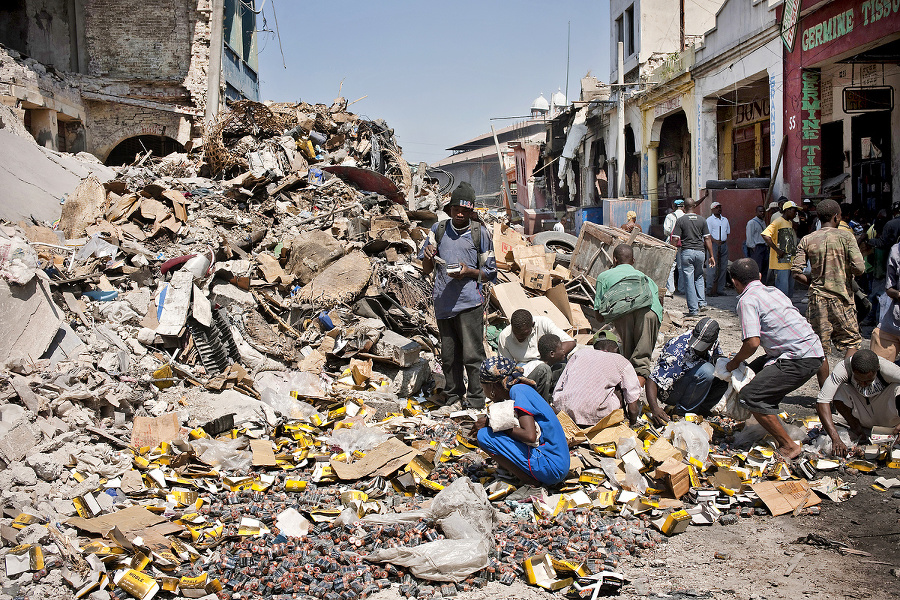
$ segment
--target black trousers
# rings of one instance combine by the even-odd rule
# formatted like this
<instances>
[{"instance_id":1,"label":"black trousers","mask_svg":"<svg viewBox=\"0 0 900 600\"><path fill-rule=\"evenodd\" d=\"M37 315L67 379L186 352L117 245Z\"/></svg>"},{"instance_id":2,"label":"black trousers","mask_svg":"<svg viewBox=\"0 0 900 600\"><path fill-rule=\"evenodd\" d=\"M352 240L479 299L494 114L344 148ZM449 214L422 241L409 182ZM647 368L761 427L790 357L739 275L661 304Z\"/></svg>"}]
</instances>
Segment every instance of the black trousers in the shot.
<instances>
[{"instance_id":1,"label":"black trousers","mask_svg":"<svg viewBox=\"0 0 900 600\"><path fill-rule=\"evenodd\" d=\"M480 380L480 367L486 357L483 343L484 327L482 306L477 306L461 312L454 317L447 319L436 319L441 339L441 362L446 380L446 391L448 395L448 403L466 400L473 408L483 408L485 403L485 396ZM464 371L468 379L468 391L463 377Z\"/></svg>"}]
</instances>

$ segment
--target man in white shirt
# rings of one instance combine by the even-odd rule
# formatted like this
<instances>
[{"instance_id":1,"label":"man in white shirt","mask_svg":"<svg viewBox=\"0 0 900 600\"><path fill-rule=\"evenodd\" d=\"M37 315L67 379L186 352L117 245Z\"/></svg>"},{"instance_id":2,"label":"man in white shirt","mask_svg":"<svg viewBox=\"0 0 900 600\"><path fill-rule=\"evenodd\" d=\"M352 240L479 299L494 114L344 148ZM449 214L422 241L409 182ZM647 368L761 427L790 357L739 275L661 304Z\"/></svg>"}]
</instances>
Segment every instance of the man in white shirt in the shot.
<instances>
[{"instance_id":1,"label":"man in white shirt","mask_svg":"<svg viewBox=\"0 0 900 600\"><path fill-rule=\"evenodd\" d=\"M665 240L668 243L672 244L671 235L676 222L684 213L683 208L684 204L684 200L679 198L674 201L675 210L666 215L663 225ZM681 271L680 258L680 253L676 253L676 257L669 274L666 285L666 296L671 298L674 294L675 288L675 283L674 279L676 266ZM679 291L683 291L683 281L679 281Z\"/></svg>"},{"instance_id":2,"label":"man in white shirt","mask_svg":"<svg viewBox=\"0 0 900 600\"><path fill-rule=\"evenodd\" d=\"M555 334L560 340L559 353L565 358L577 346L573 338L560 328L548 317L540 315L534 317L527 309L517 309L510 317L510 324L498 336L498 352L502 357L510 359L522 366L526 377L535 381L537 390L549 403L552 391L552 368L541 359L537 342L546 334Z\"/></svg>"},{"instance_id":3,"label":"man in white shirt","mask_svg":"<svg viewBox=\"0 0 900 600\"><path fill-rule=\"evenodd\" d=\"M730 224L727 218L722 215L722 205L718 202L712 202L711 207L712 215L707 218L707 224L711 237L715 263L715 267L708 267L706 277L710 288L707 292L707 296L717 296L724 295L725 289L726 272L728 267L728 254L727 239L730 232Z\"/></svg>"},{"instance_id":4,"label":"man in white shirt","mask_svg":"<svg viewBox=\"0 0 900 600\"><path fill-rule=\"evenodd\" d=\"M562 233L565 232L566 219L564 216L561 220L556 223L553 227L553 231Z\"/></svg>"}]
</instances>

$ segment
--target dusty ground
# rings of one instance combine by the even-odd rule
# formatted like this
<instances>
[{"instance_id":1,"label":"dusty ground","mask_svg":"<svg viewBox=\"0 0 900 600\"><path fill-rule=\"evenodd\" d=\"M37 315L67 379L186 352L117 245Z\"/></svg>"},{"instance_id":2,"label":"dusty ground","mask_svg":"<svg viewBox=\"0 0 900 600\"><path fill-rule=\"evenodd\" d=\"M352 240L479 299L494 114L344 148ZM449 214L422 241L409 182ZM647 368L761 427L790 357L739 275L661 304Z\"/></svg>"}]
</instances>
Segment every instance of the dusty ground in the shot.
<instances>
[{"instance_id":1,"label":"dusty ground","mask_svg":"<svg viewBox=\"0 0 900 600\"><path fill-rule=\"evenodd\" d=\"M859 493L841 505L823 499L820 515L741 518L734 526L693 527L640 558L627 561L620 570L630 580L617 597L628 600L643 598L698 598L746 600L861 598L868 600L895 599L900 596L900 576L900 498L893 498L891 492L879 492L870 487L876 476L900 477L900 471L881 469L877 474L839 475ZM734 310L736 296L730 288L726 296L709 299L710 308L705 314L719 320L723 351L734 352L740 347L740 329ZM562 591L554 594L518 581L508 587L495 582L480 590L458 596L466 600L484 600L496 598L531 600L562 597ZM786 412L801 415L813 414L818 387L814 378L783 403ZM811 532L870 553L871 557L839 554L836 550L793 543ZM684 296L667 299L665 308L679 315L686 310ZM379 600L398 600L402 598L395 588L373 596ZM798 290L793 300L799 309L805 312L804 291ZM692 327L695 320L688 320L683 328ZM785 574L796 563L789 576Z\"/></svg>"}]
</instances>

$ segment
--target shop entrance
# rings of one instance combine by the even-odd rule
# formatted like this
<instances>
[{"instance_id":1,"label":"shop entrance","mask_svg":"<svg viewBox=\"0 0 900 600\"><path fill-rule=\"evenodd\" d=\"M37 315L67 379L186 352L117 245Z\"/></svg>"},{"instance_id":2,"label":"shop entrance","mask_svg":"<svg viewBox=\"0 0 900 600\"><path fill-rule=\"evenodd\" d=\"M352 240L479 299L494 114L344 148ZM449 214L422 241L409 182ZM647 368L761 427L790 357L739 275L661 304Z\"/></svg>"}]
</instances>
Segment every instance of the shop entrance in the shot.
<instances>
[{"instance_id":1,"label":"shop entrance","mask_svg":"<svg viewBox=\"0 0 900 600\"><path fill-rule=\"evenodd\" d=\"M890 159L891 155L891 134L890 111L880 111L853 116L851 122L852 150L852 192L854 205L861 208L867 215L874 215L883 208L889 211L892 200L891 183L892 179Z\"/></svg>"},{"instance_id":2,"label":"shop entrance","mask_svg":"<svg viewBox=\"0 0 900 600\"><path fill-rule=\"evenodd\" d=\"M686 197L690 195L691 183L691 138L685 114L682 110L664 119L660 132L658 155L658 196L660 200L660 210L670 207L673 199Z\"/></svg>"}]
</instances>

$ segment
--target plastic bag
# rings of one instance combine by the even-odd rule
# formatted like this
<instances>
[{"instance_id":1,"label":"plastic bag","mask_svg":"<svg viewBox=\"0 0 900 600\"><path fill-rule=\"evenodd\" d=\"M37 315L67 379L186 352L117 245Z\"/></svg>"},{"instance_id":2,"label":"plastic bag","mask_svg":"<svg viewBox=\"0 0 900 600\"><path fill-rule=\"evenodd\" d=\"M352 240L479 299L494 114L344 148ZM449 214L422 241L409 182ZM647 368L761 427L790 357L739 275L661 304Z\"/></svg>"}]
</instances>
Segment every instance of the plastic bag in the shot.
<instances>
[{"instance_id":1,"label":"plastic bag","mask_svg":"<svg viewBox=\"0 0 900 600\"><path fill-rule=\"evenodd\" d=\"M119 252L119 248L103 240L99 233L93 235L76 253L74 257L75 261L81 262L85 261L92 256L99 258L105 258L114 259Z\"/></svg>"},{"instance_id":2,"label":"plastic bag","mask_svg":"<svg viewBox=\"0 0 900 600\"><path fill-rule=\"evenodd\" d=\"M620 489L620 486L616 477L616 474L618 469L616 460L609 458L603 458L599 460L601 468L606 476L609 483L614 489Z\"/></svg>"},{"instance_id":3,"label":"plastic bag","mask_svg":"<svg viewBox=\"0 0 900 600\"><path fill-rule=\"evenodd\" d=\"M244 439L224 440L201 438L190 442L200 460L211 466L224 471L247 472L252 466L252 451L240 449L246 443Z\"/></svg>"},{"instance_id":4,"label":"plastic bag","mask_svg":"<svg viewBox=\"0 0 900 600\"><path fill-rule=\"evenodd\" d=\"M625 464L625 469L626 475L622 483L623 487L631 491L643 494L648 487L647 481L635 466L630 464Z\"/></svg>"},{"instance_id":5,"label":"plastic bag","mask_svg":"<svg viewBox=\"0 0 900 600\"><path fill-rule=\"evenodd\" d=\"M409 567L413 575L426 580L459 582L488 565L490 551L494 546L492 530L497 520L496 514L488 499L483 487L462 476L437 494L432 503L429 513L432 518L437 520L446 538L412 547L385 548L369 555L367 559L376 562L389 562L396 565Z\"/></svg>"},{"instance_id":6,"label":"plastic bag","mask_svg":"<svg viewBox=\"0 0 900 600\"><path fill-rule=\"evenodd\" d=\"M6 280L17 285L25 285L33 278L39 265L38 256L32 247L23 239L16 237L10 238L0 233L0 275Z\"/></svg>"},{"instance_id":7,"label":"plastic bag","mask_svg":"<svg viewBox=\"0 0 900 600\"><path fill-rule=\"evenodd\" d=\"M107 321L111 321L118 324L125 323L134 319L140 320L140 315L136 312L124 301L114 301L103 304L100 308L100 312Z\"/></svg>"},{"instance_id":8,"label":"plastic bag","mask_svg":"<svg viewBox=\"0 0 900 600\"><path fill-rule=\"evenodd\" d=\"M829 435L823 432L813 439L810 443L803 446L803 450L807 452L816 453L824 457L829 457L832 455L833 443ZM849 432L842 427L838 427L837 430L840 438L848 448L852 448L856 445L851 440Z\"/></svg>"},{"instance_id":9,"label":"plastic bag","mask_svg":"<svg viewBox=\"0 0 900 600\"><path fill-rule=\"evenodd\" d=\"M323 440L326 444L340 447L344 451L348 453L352 453L357 450L367 452L378 445L392 437L392 435L377 427L357 426L350 428L345 428L334 430L332 434L324 437Z\"/></svg>"},{"instance_id":10,"label":"plastic bag","mask_svg":"<svg viewBox=\"0 0 900 600\"><path fill-rule=\"evenodd\" d=\"M624 437L620 437L616 444L616 458L620 459L628 452L636 448L637 438L629 436Z\"/></svg>"},{"instance_id":11,"label":"plastic bag","mask_svg":"<svg viewBox=\"0 0 900 600\"><path fill-rule=\"evenodd\" d=\"M320 414L313 406L308 403L298 400L290 395L291 391L297 391L299 395L319 397L324 396L324 389L320 378L314 373L294 371L284 372L265 371L257 375L256 380L257 387L260 391L261 400L286 417L294 419L309 418L317 414L324 422L325 416Z\"/></svg>"},{"instance_id":12,"label":"plastic bag","mask_svg":"<svg viewBox=\"0 0 900 600\"><path fill-rule=\"evenodd\" d=\"M694 423L687 421L680 421L676 423L670 422L666 428L666 437L671 436L672 444L677 448L685 449L690 456L702 462L706 461L709 451L709 439L705 431L700 427Z\"/></svg>"}]
</instances>

